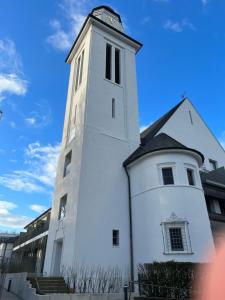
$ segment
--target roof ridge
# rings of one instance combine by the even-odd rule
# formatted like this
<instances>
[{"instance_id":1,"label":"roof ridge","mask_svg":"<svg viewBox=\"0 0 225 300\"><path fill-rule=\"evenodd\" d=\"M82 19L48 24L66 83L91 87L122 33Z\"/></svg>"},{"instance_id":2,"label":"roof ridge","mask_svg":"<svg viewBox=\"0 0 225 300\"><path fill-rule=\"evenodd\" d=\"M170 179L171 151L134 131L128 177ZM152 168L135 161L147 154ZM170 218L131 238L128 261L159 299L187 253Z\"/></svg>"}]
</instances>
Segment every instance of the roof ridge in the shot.
<instances>
[{"instance_id":1,"label":"roof ridge","mask_svg":"<svg viewBox=\"0 0 225 300\"><path fill-rule=\"evenodd\" d=\"M185 98L176 105L152 124L140 134L141 136L141 142L144 143L145 143L147 139L149 139L153 138L156 134L165 124L172 116L183 103L188 98Z\"/></svg>"}]
</instances>

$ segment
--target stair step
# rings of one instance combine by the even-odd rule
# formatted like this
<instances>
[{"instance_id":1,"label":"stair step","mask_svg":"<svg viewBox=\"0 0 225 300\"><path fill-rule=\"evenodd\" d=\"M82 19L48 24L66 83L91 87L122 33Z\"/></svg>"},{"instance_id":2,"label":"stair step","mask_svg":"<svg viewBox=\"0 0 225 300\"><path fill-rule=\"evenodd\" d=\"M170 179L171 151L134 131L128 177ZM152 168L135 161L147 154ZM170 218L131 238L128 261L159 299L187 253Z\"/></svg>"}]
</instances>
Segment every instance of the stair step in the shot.
<instances>
[{"instance_id":1,"label":"stair step","mask_svg":"<svg viewBox=\"0 0 225 300\"><path fill-rule=\"evenodd\" d=\"M44 289L40 291L45 294L50 293L65 293L65 294L69 293L68 289L62 290L56 290Z\"/></svg>"},{"instance_id":2,"label":"stair step","mask_svg":"<svg viewBox=\"0 0 225 300\"><path fill-rule=\"evenodd\" d=\"M65 282L64 278L60 277L35 277L37 278L31 277L26 278L31 282L32 286L33 287L37 289L37 287L39 287L39 291L38 292L42 294L64 293L69 293L69 289Z\"/></svg>"}]
</instances>

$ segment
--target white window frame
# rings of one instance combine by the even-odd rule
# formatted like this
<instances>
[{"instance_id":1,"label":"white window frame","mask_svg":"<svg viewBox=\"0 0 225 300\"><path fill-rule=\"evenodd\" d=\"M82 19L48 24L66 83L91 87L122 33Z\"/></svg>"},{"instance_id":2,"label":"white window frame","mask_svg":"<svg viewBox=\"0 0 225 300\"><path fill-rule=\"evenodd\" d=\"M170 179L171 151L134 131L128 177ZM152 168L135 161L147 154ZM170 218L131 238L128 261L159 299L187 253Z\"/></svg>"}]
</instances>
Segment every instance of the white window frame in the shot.
<instances>
[{"instance_id":1,"label":"white window frame","mask_svg":"<svg viewBox=\"0 0 225 300\"><path fill-rule=\"evenodd\" d=\"M176 164L174 163L165 163L161 164L158 164L159 181L161 186L170 187L168 186L173 186L177 184L177 179L176 168ZM162 171L163 168L172 168L174 183L175 184L171 184L165 185L164 183Z\"/></svg>"},{"instance_id":2,"label":"white window frame","mask_svg":"<svg viewBox=\"0 0 225 300\"><path fill-rule=\"evenodd\" d=\"M106 78L106 72L104 72L104 78L105 80L114 84L121 87L122 86L123 76L123 49L120 45L116 44L110 40L106 39L105 42L105 51L108 43L109 46L111 46L111 70L110 77L111 79ZM119 65L120 83L116 83L115 78L115 56L116 48L119 52ZM105 56L104 63L106 64L106 51L105 52ZM106 65L105 66L104 70L106 70Z\"/></svg>"},{"instance_id":3,"label":"white window frame","mask_svg":"<svg viewBox=\"0 0 225 300\"><path fill-rule=\"evenodd\" d=\"M186 177L186 181L187 185L191 187L195 187L198 186L197 174L196 167L194 165L188 164L184 164ZM194 185L190 185L189 183L187 171L189 170L192 170L193 174L192 172L193 175Z\"/></svg>"},{"instance_id":4,"label":"white window frame","mask_svg":"<svg viewBox=\"0 0 225 300\"><path fill-rule=\"evenodd\" d=\"M176 213L172 213L170 217L171 218L166 219L165 221L161 222L163 239L164 249L164 254L193 254L192 250L190 237L188 225L189 224L187 220L180 218L179 218L174 214ZM185 250L181 250L175 251L177 250L172 250L169 229L172 228L180 228L181 230L182 235L183 249Z\"/></svg>"},{"instance_id":5,"label":"white window frame","mask_svg":"<svg viewBox=\"0 0 225 300\"><path fill-rule=\"evenodd\" d=\"M66 216L66 210L68 198L68 195L66 194L60 198L59 204L58 217L58 221L59 221L63 220Z\"/></svg>"}]
</instances>

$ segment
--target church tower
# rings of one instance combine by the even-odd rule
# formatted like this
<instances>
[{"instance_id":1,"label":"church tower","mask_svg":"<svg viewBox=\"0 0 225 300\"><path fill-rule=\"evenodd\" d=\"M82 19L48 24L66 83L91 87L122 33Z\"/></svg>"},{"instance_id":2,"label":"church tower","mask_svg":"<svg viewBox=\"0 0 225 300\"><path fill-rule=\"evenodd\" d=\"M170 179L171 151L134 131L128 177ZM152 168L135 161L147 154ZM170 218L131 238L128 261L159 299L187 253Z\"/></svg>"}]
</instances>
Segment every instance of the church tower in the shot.
<instances>
[{"instance_id":1,"label":"church tower","mask_svg":"<svg viewBox=\"0 0 225 300\"><path fill-rule=\"evenodd\" d=\"M66 60L70 65L70 74L62 142L58 166L45 261L44 272L49 275L58 276L63 269L76 265L95 266L99 265L103 267L118 266L122 269L130 267L129 202L127 175L123 167L124 160L140 145L140 138L138 116L135 55L142 45L124 32L120 16L108 6L102 6L94 9L88 16Z\"/></svg>"}]
</instances>

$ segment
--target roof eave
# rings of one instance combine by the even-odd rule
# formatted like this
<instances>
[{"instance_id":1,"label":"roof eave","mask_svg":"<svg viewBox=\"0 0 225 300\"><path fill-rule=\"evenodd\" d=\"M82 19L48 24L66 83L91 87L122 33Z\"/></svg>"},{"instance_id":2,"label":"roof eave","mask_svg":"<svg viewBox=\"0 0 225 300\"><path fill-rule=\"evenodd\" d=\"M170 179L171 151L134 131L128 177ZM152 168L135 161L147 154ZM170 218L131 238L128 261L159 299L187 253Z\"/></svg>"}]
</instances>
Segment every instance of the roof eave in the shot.
<instances>
[{"instance_id":1,"label":"roof eave","mask_svg":"<svg viewBox=\"0 0 225 300\"><path fill-rule=\"evenodd\" d=\"M185 149L180 148L176 147L172 147L174 148L161 148L144 153L138 156L133 159L130 160L128 157L128 159L124 161L123 166L126 167L130 166L133 163L139 160L140 159L145 158L145 157L158 152L168 152L172 151L187 152L191 152L195 154L196 158L198 157L198 160L197 160L200 167L203 164L205 159L203 154L200 152L194 149L189 148Z\"/></svg>"},{"instance_id":2,"label":"roof eave","mask_svg":"<svg viewBox=\"0 0 225 300\"><path fill-rule=\"evenodd\" d=\"M71 63L74 51L82 35L84 35L87 31L91 24L93 24L99 27L106 29L108 29L108 32L113 32L117 34L120 39L125 40L136 50L136 53L140 50L143 45L138 41L132 38L126 34L117 29L106 23L100 19L90 14L89 14L86 19L81 29L68 54L65 61L67 63Z\"/></svg>"}]
</instances>

